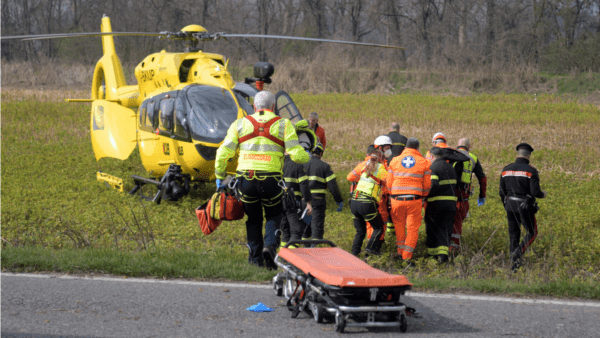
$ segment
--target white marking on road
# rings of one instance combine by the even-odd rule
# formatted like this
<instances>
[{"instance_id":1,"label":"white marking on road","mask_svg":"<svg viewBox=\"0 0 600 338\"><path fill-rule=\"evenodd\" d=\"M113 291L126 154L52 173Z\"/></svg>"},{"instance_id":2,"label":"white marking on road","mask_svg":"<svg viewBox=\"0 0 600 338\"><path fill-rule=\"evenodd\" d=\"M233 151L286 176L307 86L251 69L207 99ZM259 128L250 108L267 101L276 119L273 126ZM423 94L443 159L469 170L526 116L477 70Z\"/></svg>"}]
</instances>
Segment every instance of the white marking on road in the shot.
<instances>
[{"instance_id":1,"label":"white marking on road","mask_svg":"<svg viewBox=\"0 0 600 338\"><path fill-rule=\"evenodd\" d=\"M272 289L271 285L258 284L236 283L205 282L199 281L171 280L146 279L142 278L97 277L63 275L41 274L2 273L1 277L19 277L42 278L50 278L72 280L106 281L113 282L144 283L169 284L182 285L208 286L234 288L243 288ZM460 300L487 301L491 301L524 304L531 304L535 305L544 304L569 306L600 307L600 302L592 301L569 301L545 299L530 299L509 297L487 296L482 296L455 294L446 294L414 292L408 291L405 296L416 298L440 298Z\"/></svg>"}]
</instances>

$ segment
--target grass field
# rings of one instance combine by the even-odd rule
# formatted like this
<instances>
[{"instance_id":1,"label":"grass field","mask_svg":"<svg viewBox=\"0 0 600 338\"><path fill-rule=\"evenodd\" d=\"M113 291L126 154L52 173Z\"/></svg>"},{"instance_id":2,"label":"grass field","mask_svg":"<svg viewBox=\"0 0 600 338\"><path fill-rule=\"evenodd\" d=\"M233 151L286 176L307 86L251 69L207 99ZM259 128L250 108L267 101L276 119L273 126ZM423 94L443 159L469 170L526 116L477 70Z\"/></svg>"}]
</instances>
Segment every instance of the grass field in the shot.
<instances>
[{"instance_id":1,"label":"grass field","mask_svg":"<svg viewBox=\"0 0 600 338\"><path fill-rule=\"evenodd\" d=\"M427 150L432 134L443 131L453 147L460 137L469 137L488 177L488 200L484 207L472 206L463 231L464 254L459 256L446 268L424 258L424 225L416 253L418 269L404 270L385 256L369 260L370 264L387 271L406 274L418 289L526 293L600 299L600 149L600 111L598 107L570 102L550 95L479 95L459 97L412 94L382 95L360 94L297 94L292 96L304 114L317 110L327 134L328 146L324 159L332 165L342 190L347 191L346 174L363 158L366 147L394 121L400 121L403 135L420 138L423 153ZM181 201L154 205L108 188L96 180L96 170L124 178L126 191L134 187L129 175L145 175L136 149L128 161L105 159L95 162L89 135L89 105L61 103L62 98L86 97L89 93L64 91L28 92L2 89L2 188L1 193L2 267L3 271L62 271L78 273L109 273L134 276L155 276L265 281L274 274L246 264L245 228L242 221L224 224L211 236L203 236L193 211L213 193L214 185L199 187ZM525 256L525 267L514 275L509 271L507 226L504 212L498 196L498 181L501 168L515 159L514 145L527 141L536 149L531 161L540 171L542 189L548 192L548 198L539 202L541 209L538 214L539 236ZM325 236L348 251L355 232L347 205L342 213L335 213L332 200L326 222ZM391 252L393 248L386 243L384 250Z\"/></svg>"}]
</instances>

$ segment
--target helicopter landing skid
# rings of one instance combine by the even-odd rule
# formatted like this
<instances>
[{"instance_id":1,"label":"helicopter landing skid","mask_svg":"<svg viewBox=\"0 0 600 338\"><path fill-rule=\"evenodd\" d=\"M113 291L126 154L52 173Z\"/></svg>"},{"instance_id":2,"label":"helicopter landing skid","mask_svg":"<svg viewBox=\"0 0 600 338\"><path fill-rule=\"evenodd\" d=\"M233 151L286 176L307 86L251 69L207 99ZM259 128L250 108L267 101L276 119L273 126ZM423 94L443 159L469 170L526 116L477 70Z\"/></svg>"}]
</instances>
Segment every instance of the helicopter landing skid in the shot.
<instances>
[{"instance_id":1,"label":"helicopter landing skid","mask_svg":"<svg viewBox=\"0 0 600 338\"><path fill-rule=\"evenodd\" d=\"M135 185L133 189L128 194L133 195L140 191L140 198L160 204L164 194L169 199L175 201L186 195L190 190L190 174L183 174L179 165L171 164L167 171L160 181L154 179L142 177L137 175L132 175ZM144 195L142 188L145 184L150 184L156 186L158 190L156 194L153 197Z\"/></svg>"}]
</instances>

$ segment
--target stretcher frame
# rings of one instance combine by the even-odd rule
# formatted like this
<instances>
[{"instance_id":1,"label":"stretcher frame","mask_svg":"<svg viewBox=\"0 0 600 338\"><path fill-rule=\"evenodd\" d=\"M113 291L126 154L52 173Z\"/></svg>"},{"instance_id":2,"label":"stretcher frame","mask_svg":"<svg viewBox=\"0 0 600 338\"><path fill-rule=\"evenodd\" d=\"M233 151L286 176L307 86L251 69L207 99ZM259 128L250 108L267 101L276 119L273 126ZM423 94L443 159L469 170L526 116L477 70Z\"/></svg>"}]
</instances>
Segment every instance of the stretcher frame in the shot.
<instances>
[{"instance_id":1,"label":"stretcher frame","mask_svg":"<svg viewBox=\"0 0 600 338\"><path fill-rule=\"evenodd\" d=\"M291 262L286 261L278 254L275 259L275 263L284 271L273 277L273 288L276 296L286 296L288 309L292 312L292 318L296 318L300 312L309 311L317 323L322 323L325 318L333 320L335 332L343 333L346 327L398 327L401 332L406 332L408 327L407 316L418 318L422 317L417 311L401 302L401 298L407 290L411 289L412 284L396 285L380 287L343 287L327 284L316 278L308 271L302 271ZM328 240L301 240L288 242L284 247L286 249L291 246L303 245L314 246L321 244L325 244L332 248L336 248L335 244ZM358 258L352 257L361 262Z\"/></svg>"}]
</instances>

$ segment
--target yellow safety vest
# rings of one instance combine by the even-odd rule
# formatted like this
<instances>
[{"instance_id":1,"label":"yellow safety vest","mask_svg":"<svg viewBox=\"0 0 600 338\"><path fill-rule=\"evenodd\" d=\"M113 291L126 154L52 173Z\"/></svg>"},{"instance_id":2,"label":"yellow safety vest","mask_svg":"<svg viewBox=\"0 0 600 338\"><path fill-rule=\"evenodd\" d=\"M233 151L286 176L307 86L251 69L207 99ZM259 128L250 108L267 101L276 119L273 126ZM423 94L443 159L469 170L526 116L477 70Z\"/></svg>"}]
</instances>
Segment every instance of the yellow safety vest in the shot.
<instances>
[{"instance_id":1,"label":"yellow safety vest","mask_svg":"<svg viewBox=\"0 0 600 338\"><path fill-rule=\"evenodd\" d=\"M378 203L381 199L381 186L385 184L383 181L386 177L388 173L384 165L378 163L373 175L369 175L365 172L362 173L356 188L356 197L355 199L359 200L361 196L375 199Z\"/></svg>"}]
</instances>

